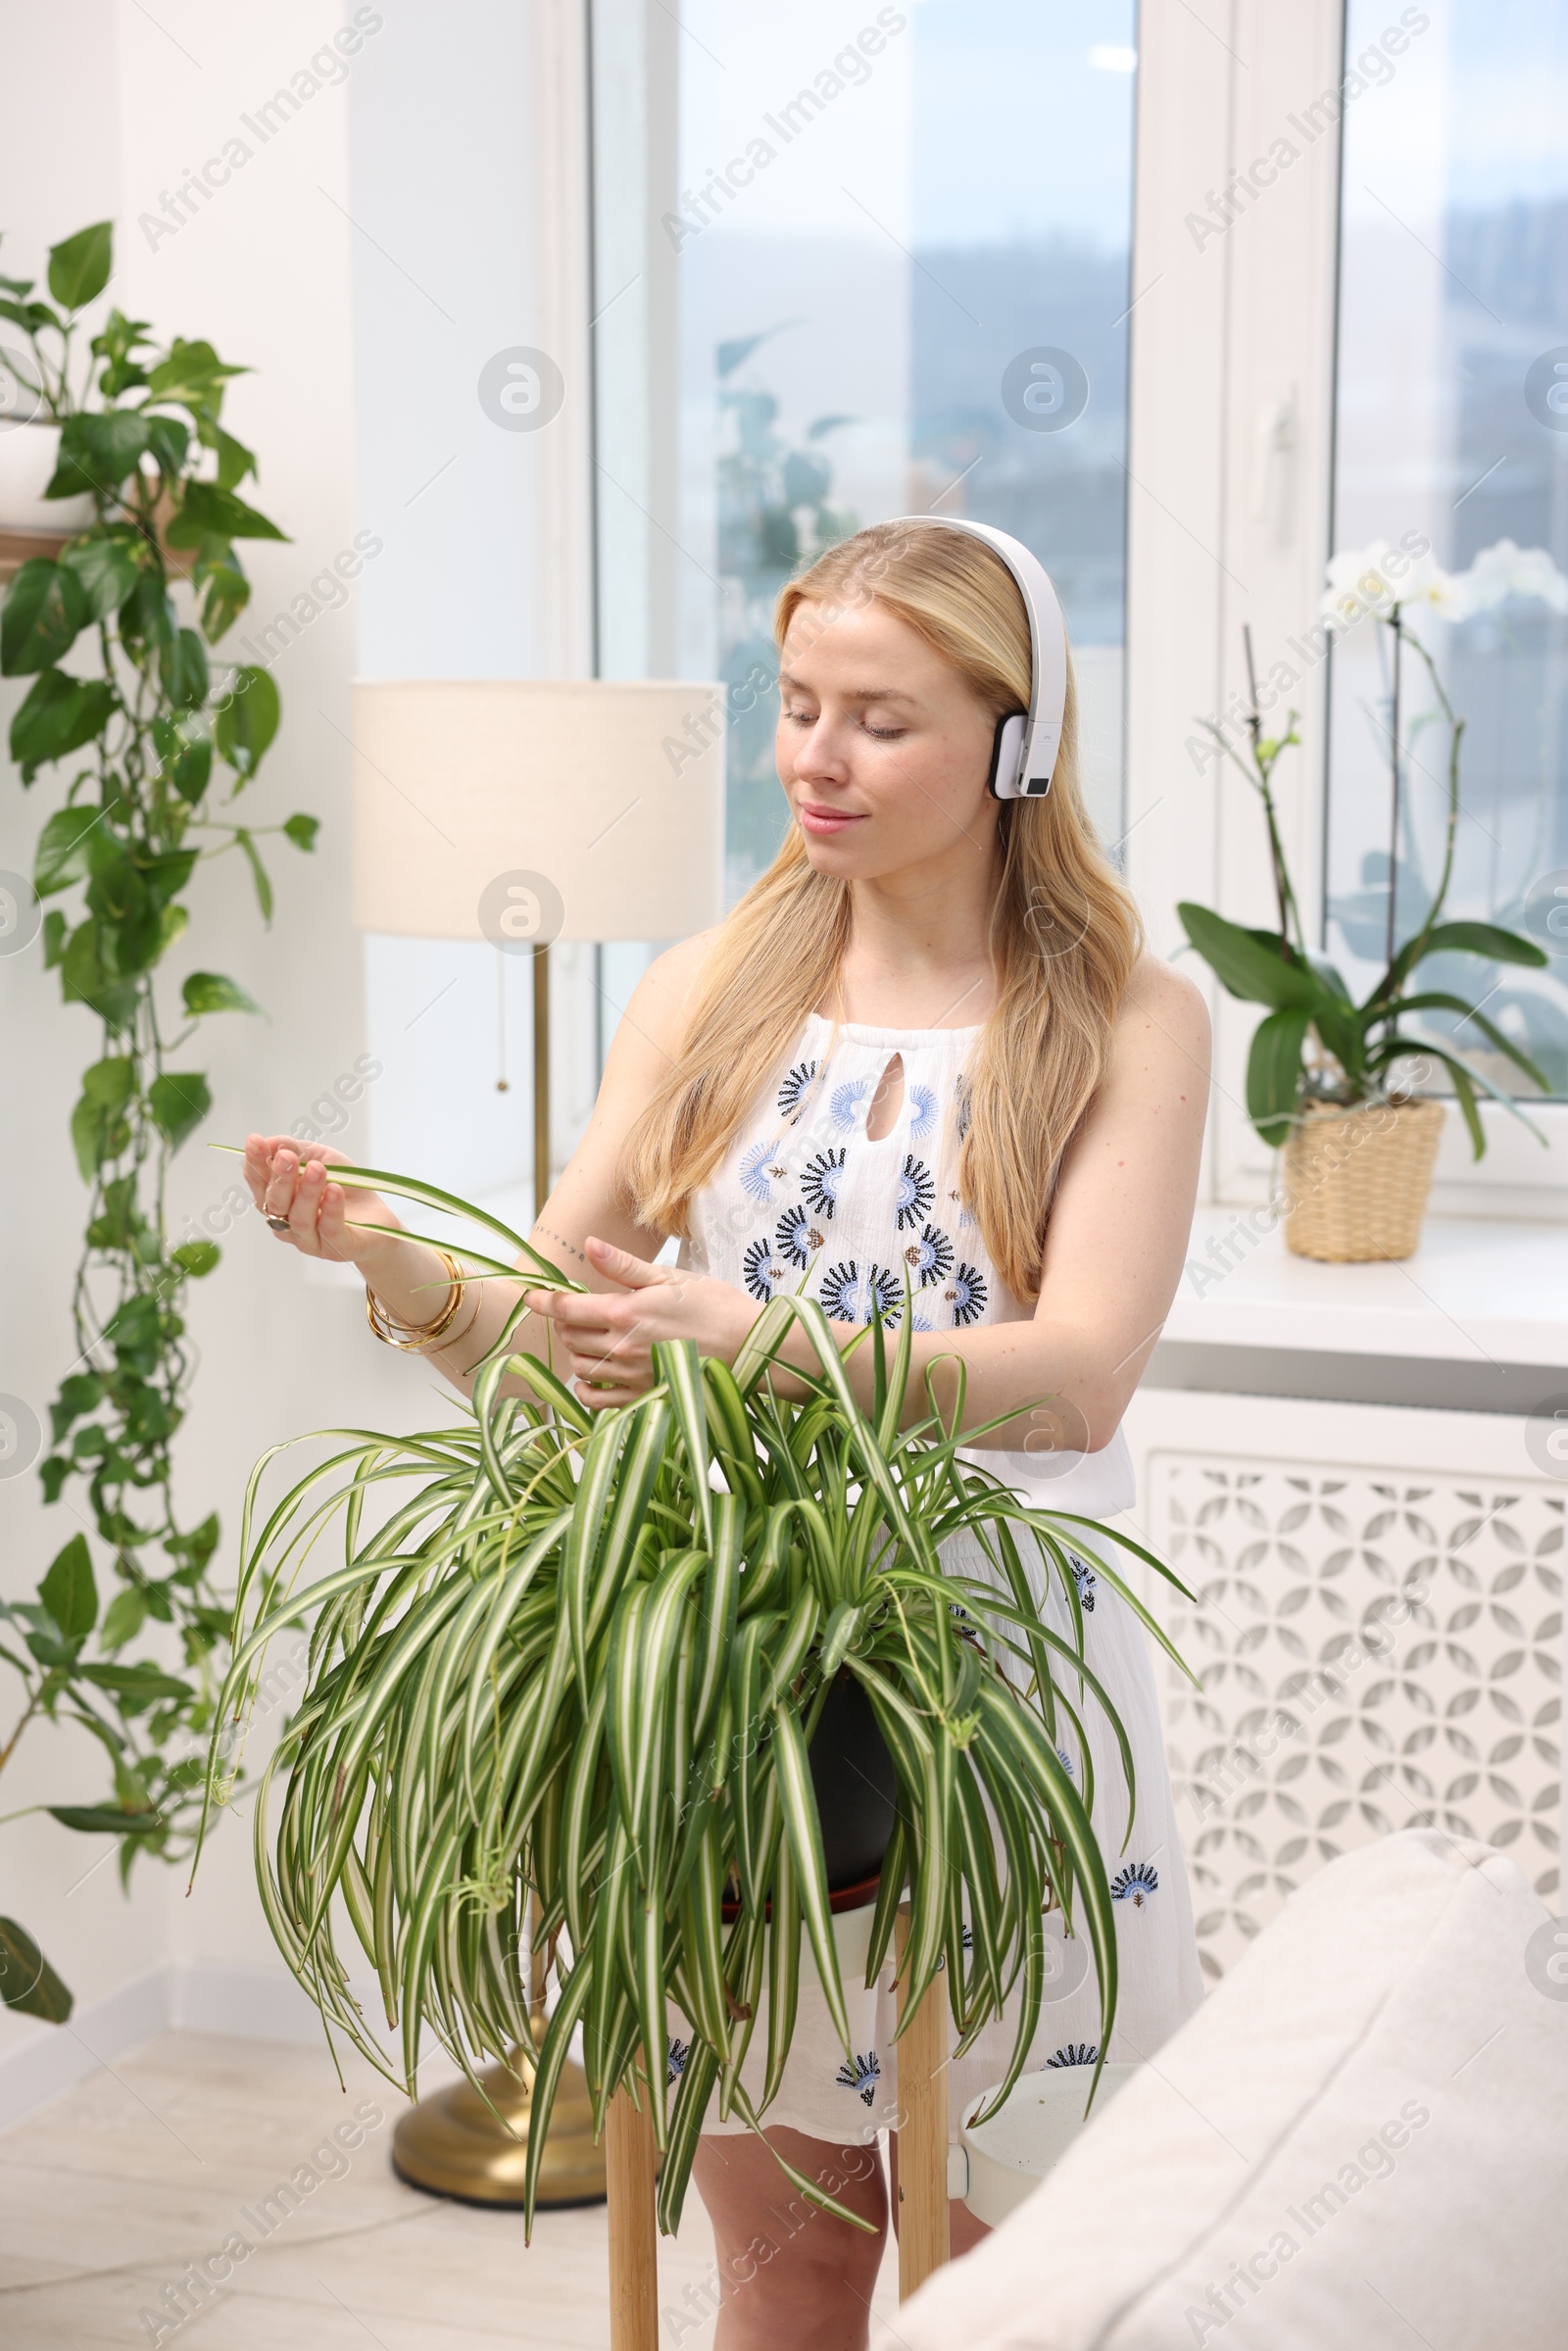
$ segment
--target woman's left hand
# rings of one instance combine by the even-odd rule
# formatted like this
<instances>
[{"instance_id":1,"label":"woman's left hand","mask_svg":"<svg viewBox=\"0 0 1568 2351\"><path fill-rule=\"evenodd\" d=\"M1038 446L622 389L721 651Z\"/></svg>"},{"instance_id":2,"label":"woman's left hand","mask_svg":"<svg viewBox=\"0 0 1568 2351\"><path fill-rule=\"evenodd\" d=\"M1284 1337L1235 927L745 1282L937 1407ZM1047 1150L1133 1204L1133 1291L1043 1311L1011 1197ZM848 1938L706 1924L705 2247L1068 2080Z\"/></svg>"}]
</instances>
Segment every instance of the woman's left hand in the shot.
<instances>
[{"instance_id":1,"label":"woman's left hand","mask_svg":"<svg viewBox=\"0 0 1568 2351\"><path fill-rule=\"evenodd\" d=\"M589 1236L584 1247L593 1270L617 1286L612 1291L586 1294L529 1291L529 1309L550 1321L564 1347L567 1361L553 1366L590 1408L601 1409L630 1403L657 1384L651 1351L655 1343L693 1340L703 1353L733 1360L760 1308L731 1285L679 1268L649 1263L618 1248Z\"/></svg>"}]
</instances>

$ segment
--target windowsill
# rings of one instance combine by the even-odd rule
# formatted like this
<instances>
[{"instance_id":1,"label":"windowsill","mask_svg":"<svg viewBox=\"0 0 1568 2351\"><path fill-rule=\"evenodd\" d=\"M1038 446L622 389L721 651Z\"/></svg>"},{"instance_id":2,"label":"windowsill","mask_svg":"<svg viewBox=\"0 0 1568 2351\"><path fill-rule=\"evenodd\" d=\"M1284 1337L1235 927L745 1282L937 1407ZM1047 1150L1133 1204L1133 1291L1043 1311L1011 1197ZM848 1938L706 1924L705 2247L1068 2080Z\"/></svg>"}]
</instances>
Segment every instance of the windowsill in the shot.
<instances>
[{"instance_id":1,"label":"windowsill","mask_svg":"<svg viewBox=\"0 0 1568 2351\"><path fill-rule=\"evenodd\" d=\"M1529 1414L1568 1377L1568 1226L1429 1216L1416 1256L1404 1261L1337 1265L1294 1256L1276 1229L1252 1241L1247 1218L1262 1211L1207 1206L1199 1209L1182 1281L1144 1385Z\"/></svg>"}]
</instances>

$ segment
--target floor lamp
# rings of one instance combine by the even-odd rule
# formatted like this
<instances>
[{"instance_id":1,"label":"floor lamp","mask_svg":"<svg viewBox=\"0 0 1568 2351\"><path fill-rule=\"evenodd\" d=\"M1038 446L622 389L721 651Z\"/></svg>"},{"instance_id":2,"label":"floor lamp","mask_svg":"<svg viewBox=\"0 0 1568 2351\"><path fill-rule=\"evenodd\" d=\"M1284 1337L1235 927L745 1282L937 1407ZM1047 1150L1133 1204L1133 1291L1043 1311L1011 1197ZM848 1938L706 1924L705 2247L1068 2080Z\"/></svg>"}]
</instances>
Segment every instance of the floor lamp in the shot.
<instances>
[{"instance_id":1,"label":"floor lamp","mask_svg":"<svg viewBox=\"0 0 1568 2351\"><path fill-rule=\"evenodd\" d=\"M362 681L353 687L353 914L359 928L382 934L490 942L502 953L528 957L533 970L533 1145L535 1216L551 1191L549 956L553 943L679 938L714 923L722 912L724 689L710 684L638 681ZM506 2129L466 2082L419 2101L395 2131L394 2162L404 2178L431 2191L489 2205L521 2204L530 2091L520 2069L512 2061L482 2077ZM541 2204L596 2201L606 2193L606 2151L594 2146L586 2082L572 2066L558 2090L543 2168ZM629 2099L612 2100L608 2154L615 2176L640 2179L647 2166ZM640 2240L653 2227L650 2201L626 2193L612 2231L630 2224ZM543 1984L532 1976L535 2040L543 2034Z\"/></svg>"}]
</instances>

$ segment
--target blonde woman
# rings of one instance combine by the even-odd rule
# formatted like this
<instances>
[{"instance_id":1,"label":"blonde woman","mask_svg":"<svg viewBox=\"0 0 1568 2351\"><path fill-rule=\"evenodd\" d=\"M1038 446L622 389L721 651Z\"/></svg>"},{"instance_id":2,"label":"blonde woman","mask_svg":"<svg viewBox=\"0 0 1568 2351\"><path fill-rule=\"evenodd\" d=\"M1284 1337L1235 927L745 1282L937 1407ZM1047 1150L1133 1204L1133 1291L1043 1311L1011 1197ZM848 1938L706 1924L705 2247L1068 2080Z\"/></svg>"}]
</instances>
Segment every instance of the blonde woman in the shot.
<instances>
[{"instance_id":1,"label":"blonde woman","mask_svg":"<svg viewBox=\"0 0 1568 2351\"><path fill-rule=\"evenodd\" d=\"M775 862L718 931L681 943L652 966L616 1031L592 1122L531 1235L591 1296L540 1294L514 1344L554 1355L590 1405L622 1405L652 1385L652 1344L681 1338L729 1359L775 1290L804 1287L843 1328L899 1317L911 1283L915 1411L929 1364L940 1386L962 1360L968 1426L1010 1415L980 1455L1009 1486L1058 1508L1110 1518L1135 1500L1121 1418L1175 1293L1193 1209L1207 1087L1207 1015L1194 986L1143 952L1134 904L1098 845L1078 792L1070 670L1060 751L1048 797L999 802L987 788L999 721L1030 706L1033 664L1027 612L1009 566L977 538L933 522L862 530L782 591L777 764L791 824ZM1149 1656L1132 1612L1083 1564L1079 1582L1088 1652L1130 1733L1139 1793L1130 1832L1115 1748L1088 1717L1099 1830L1116 1892L1121 1986L1111 2057L1147 2057L1200 2001L1200 1981ZM714 2225L723 2296L717 2351L848 2351L862 2344L883 2240L787 2198L771 2155L742 2129L712 2127L694 2174ZM898 2119L892 1994L887 1984L847 1987L857 2038L850 2063L809 1984L768 2131L788 2157L883 2232L890 2205L877 2137ZM331 1181L329 1149L253 1135L246 1169L258 1204L298 1249L356 1261L385 1315L411 1332L428 1322L440 1267L426 1248L350 1229L349 1216L397 1227L383 1201ZM1095 2056L1099 2000L1081 1938L1062 1943L1056 1913L1051 1999L1031 2064L1082 2065ZM434 1358L464 1391L514 1298L492 1285L444 1326ZM952 2073L952 2113L1004 2073L1013 2026L1000 2022ZM956 2203L955 2252L983 2232ZM860 1349L850 1374L869 1398L872 1364ZM686 2039L672 2011L669 2068L678 2070ZM673 1235L679 1263L654 1262Z\"/></svg>"}]
</instances>

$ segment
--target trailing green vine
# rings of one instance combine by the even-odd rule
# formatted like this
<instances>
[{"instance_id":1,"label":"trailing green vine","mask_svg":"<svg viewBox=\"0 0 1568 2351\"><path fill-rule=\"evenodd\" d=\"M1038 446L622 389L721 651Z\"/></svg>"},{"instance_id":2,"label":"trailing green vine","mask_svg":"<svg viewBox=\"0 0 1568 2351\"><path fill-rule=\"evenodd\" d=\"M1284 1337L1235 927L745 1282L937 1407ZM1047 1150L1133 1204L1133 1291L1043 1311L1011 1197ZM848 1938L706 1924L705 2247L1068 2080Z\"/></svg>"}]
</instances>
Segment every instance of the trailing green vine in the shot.
<instances>
[{"instance_id":1,"label":"trailing green vine","mask_svg":"<svg viewBox=\"0 0 1568 2351\"><path fill-rule=\"evenodd\" d=\"M278 729L279 695L265 668L208 661L251 594L234 544L286 535L237 494L257 460L220 422L225 385L240 373L204 341L155 342L147 323L113 310L82 355L79 314L107 288L113 266L111 223L101 222L51 248L44 302L26 279L0 278L0 314L26 341L7 362L37 405L25 431L59 428L58 457L46 499L91 498L95 519L56 552L22 563L0 606L0 672L33 680L10 727L10 749L25 787L46 767L70 768L65 800L42 826L33 878L42 902L80 888L74 911L52 906L42 920L44 962L60 972L63 999L93 1013L103 1033L71 1119L72 1146L91 1201L71 1301L75 1359L60 1384L40 1477L51 1504L81 1480L108 1573L104 1598L87 1536L75 1533L49 1565L32 1602L1 1603L0 1656L22 1681L20 1713L0 1735L1 1769L33 1720L74 1721L104 1747L112 1782L103 1803L45 1807L68 1828L119 1836L122 1879L140 1852L177 1857L199 1807L204 1746L229 1616L210 1577L220 1529L215 1513L189 1526L175 1509L172 1447L187 1409L191 1375L182 1294L220 1261L213 1242L168 1243L165 1191L171 1158L210 1109L209 1082L186 1056L203 1018L258 1008L232 978L199 969L183 979L177 1019L160 1006L157 972L190 921L187 896L199 863L236 853L248 862L264 920L270 920L273 893L257 842L273 832L310 851L318 827L307 814L260 828L231 814ZM59 2018L71 2000L25 1932L0 1919L0 1990L9 2004Z\"/></svg>"}]
</instances>

